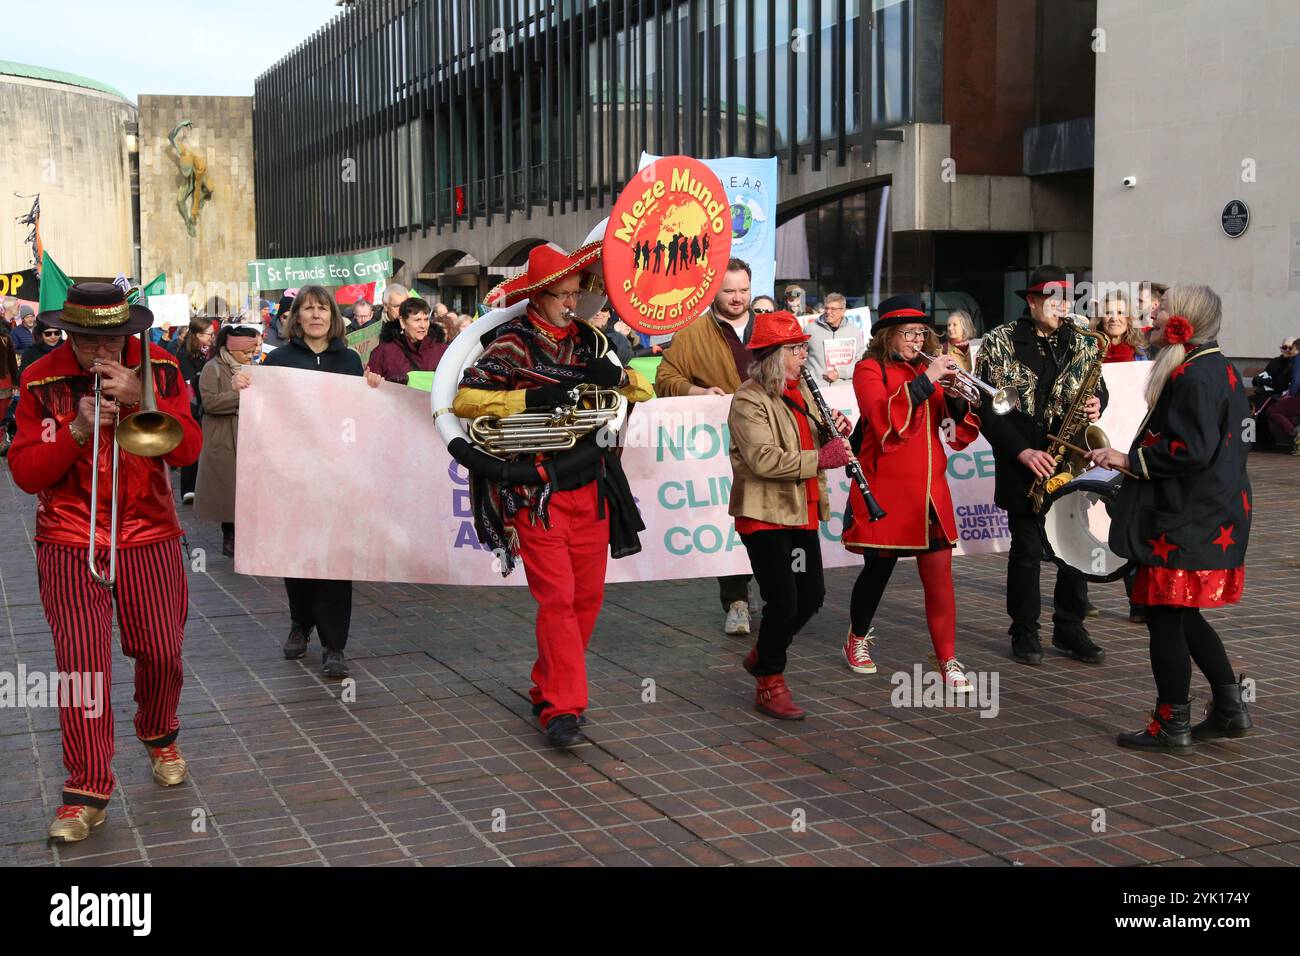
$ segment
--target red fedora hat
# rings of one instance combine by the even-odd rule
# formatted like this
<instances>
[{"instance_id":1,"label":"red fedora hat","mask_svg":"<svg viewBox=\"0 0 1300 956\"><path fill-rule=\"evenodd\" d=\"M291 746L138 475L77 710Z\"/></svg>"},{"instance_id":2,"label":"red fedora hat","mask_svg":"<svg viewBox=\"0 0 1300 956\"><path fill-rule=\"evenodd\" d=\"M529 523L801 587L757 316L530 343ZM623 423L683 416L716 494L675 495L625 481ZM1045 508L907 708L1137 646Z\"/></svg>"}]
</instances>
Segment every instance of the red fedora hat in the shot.
<instances>
[{"instance_id":1,"label":"red fedora hat","mask_svg":"<svg viewBox=\"0 0 1300 956\"><path fill-rule=\"evenodd\" d=\"M747 347L754 353L777 346L807 342L811 336L804 333L797 318L791 312L782 310L769 313L760 313L755 316L753 330Z\"/></svg>"}]
</instances>

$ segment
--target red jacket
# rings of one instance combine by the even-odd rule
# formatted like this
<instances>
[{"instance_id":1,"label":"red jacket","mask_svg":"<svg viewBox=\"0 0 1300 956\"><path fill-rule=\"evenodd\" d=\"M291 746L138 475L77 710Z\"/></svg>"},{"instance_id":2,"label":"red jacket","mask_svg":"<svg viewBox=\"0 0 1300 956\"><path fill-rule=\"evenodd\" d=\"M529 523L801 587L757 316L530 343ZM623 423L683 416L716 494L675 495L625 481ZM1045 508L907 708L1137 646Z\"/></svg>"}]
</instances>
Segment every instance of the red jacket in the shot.
<instances>
[{"instance_id":1,"label":"red jacket","mask_svg":"<svg viewBox=\"0 0 1300 956\"><path fill-rule=\"evenodd\" d=\"M855 485L849 496L854 521L841 540L847 549L859 552L865 549L922 550L929 548L930 504L950 543L956 543L957 535L951 497L946 478L946 456L939 439L942 423L947 416L943 386L935 386L928 398L917 404L911 382L924 376L923 370L899 361L887 362L883 378L881 363L870 353L856 365L853 383L864 425L862 446L858 456L873 495L887 514L884 519L869 523L865 503ZM979 435L979 417L970 411L956 424L951 447L961 450ZM924 383L915 389L924 391Z\"/></svg>"},{"instance_id":2,"label":"red jacket","mask_svg":"<svg viewBox=\"0 0 1300 956\"><path fill-rule=\"evenodd\" d=\"M93 392L93 375L81 367L68 341L22 371L21 387L24 395L17 412L17 433L8 458L13 481L24 491L38 496L35 541L88 547L92 445L78 446L69 430L81 398ZM166 468L187 466L197 461L202 443L201 431L191 415L189 388L182 380L175 356L155 344L150 351L158 408L180 420L184 439L171 454L157 458L145 458L120 451L118 502L118 547L142 546L181 535ZM96 546L109 547L113 427L101 428ZM128 338L123 364L137 369L141 356L138 336Z\"/></svg>"}]
</instances>

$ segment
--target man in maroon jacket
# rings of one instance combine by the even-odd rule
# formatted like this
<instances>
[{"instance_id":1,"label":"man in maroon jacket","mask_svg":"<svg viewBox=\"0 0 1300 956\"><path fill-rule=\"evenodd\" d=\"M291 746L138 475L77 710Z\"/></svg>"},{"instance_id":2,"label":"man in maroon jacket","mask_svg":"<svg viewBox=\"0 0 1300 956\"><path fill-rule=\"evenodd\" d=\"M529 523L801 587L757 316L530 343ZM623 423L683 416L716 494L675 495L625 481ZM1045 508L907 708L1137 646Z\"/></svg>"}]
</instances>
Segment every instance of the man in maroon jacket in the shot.
<instances>
[{"instance_id":1,"label":"man in maroon jacket","mask_svg":"<svg viewBox=\"0 0 1300 956\"><path fill-rule=\"evenodd\" d=\"M203 437L190 412L189 392L173 355L153 344L149 346L157 408L179 421L183 437L172 453L146 458L119 450L114 441L118 418L138 410L142 396L140 332L152 326L150 310L128 303L120 289L104 282L72 285L63 309L40 314L43 324L69 332L69 339L23 371L17 434L9 455L11 474L22 491L38 496L35 534L39 592L52 633L60 681L60 719L64 764L69 773L49 835L54 841L77 842L103 823L115 782L111 767L114 750L114 724L110 700L113 614L115 602L124 653L135 661L136 734L150 755L154 780L167 787L185 782L188 768L176 745L179 726L177 710L183 679L181 649L188 604L188 588L178 539L181 535L167 469L191 465L198 457ZM110 540L114 454L119 458L115 584L108 579L113 544ZM89 562L92 506L95 510L96 572L104 582L92 578ZM98 447L93 446L95 375L101 382ZM98 469L99 501L90 501L92 469Z\"/></svg>"}]
</instances>

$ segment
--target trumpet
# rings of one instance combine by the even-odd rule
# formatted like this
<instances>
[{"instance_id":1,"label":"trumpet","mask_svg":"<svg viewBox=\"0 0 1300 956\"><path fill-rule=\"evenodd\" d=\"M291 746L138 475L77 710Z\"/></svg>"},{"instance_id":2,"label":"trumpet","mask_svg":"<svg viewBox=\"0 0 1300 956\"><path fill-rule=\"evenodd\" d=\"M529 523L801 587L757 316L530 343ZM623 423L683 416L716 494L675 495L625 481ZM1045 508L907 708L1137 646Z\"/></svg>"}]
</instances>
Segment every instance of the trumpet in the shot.
<instances>
[{"instance_id":1,"label":"trumpet","mask_svg":"<svg viewBox=\"0 0 1300 956\"><path fill-rule=\"evenodd\" d=\"M990 406L996 415L1005 415L1020 408L1019 394L1009 386L996 389L970 373L958 368L954 379L948 388L975 407L980 407L984 394L990 398ZM919 350L918 354L930 364L937 358Z\"/></svg>"},{"instance_id":2,"label":"trumpet","mask_svg":"<svg viewBox=\"0 0 1300 956\"><path fill-rule=\"evenodd\" d=\"M92 579L108 589L115 585L116 571L120 450L143 457L158 457L172 452L183 440L183 429L177 417L158 410L153 380L148 338L149 332L147 328L141 334L142 357L140 366L142 379L140 409L115 422L112 450L109 553L109 567L107 575L100 575L96 563L96 543L100 433L100 413L102 398L102 375L96 371L94 378L94 420L91 439L93 460L91 481L88 565Z\"/></svg>"}]
</instances>

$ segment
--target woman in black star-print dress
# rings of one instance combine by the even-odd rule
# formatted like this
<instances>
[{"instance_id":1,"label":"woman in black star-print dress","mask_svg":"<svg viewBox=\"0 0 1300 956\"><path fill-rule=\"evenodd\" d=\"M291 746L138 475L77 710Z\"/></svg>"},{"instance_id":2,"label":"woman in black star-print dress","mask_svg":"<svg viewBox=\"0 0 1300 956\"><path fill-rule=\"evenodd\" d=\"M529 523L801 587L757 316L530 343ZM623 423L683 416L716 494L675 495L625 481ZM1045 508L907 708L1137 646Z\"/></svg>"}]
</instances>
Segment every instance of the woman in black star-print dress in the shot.
<instances>
[{"instance_id":1,"label":"woman in black star-print dress","mask_svg":"<svg viewBox=\"0 0 1300 956\"><path fill-rule=\"evenodd\" d=\"M1156 710L1146 728L1118 736L1120 746L1149 750L1185 750L1198 741L1245 736L1253 726L1221 639L1200 611L1236 603L1242 595L1252 504L1246 464L1251 436L1243 433L1251 414L1245 386L1216 343L1221 323L1221 299L1207 286L1185 285L1169 289L1156 315L1152 342L1162 347L1148 381L1146 397L1151 410L1127 454L1104 448L1089 456L1099 466L1129 468L1139 476L1123 481L1112 516L1110 546L1138 563L1132 602L1148 605L1151 662L1158 693ZM1192 660L1208 679L1213 698L1203 722L1190 726L1190 688Z\"/></svg>"}]
</instances>

